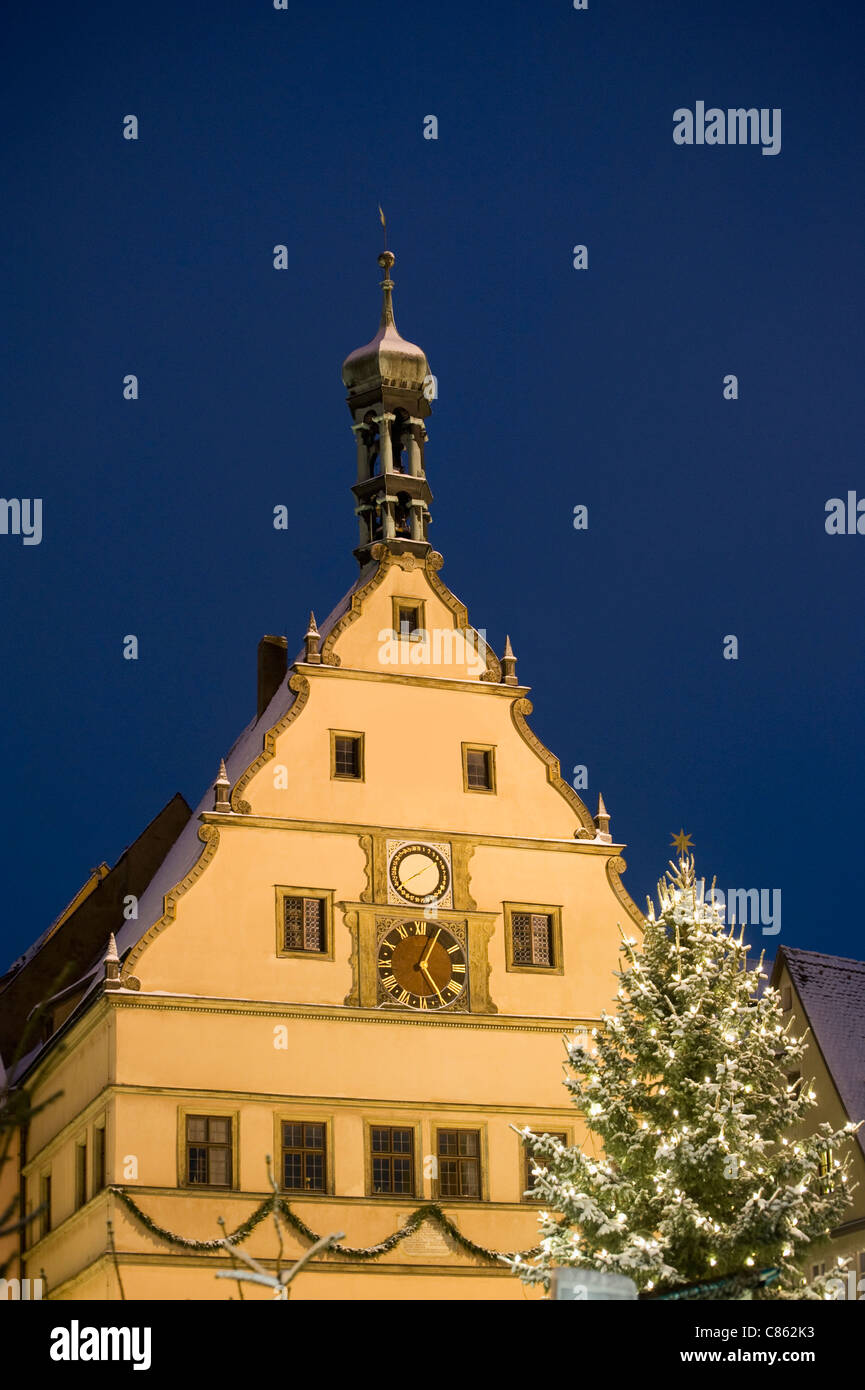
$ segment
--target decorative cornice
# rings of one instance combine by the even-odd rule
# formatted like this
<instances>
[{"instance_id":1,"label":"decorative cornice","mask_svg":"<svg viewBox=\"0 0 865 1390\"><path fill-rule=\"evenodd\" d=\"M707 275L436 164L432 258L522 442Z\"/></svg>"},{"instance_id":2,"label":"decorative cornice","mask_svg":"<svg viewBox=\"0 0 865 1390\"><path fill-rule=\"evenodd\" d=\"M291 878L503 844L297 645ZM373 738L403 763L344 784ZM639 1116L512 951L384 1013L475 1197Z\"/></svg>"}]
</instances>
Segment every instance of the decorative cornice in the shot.
<instances>
[{"instance_id":1,"label":"decorative cornice","mask_svg":"<svg viewBox=\"0 0 865 1390\"><path fill-rule=\"evenodd\" d=\"M247 815L251 813L251 806L240 795L260 769L266 765L275 755L277 739L302 711L308 701L310 690L309 682L305 675L294 672L288 680L288 686L295 694L295 699L279 721L265 734L261 753L237 781L232 792L231 803L233 812Z\"/></svg>"},{"instance_id":2,"label":"decorative cornice","mask_svg":"<svg viewBox=\"0 0 865 1390\"><path fill-rule=\"evenodd\" d=\"M277 1001L244 1004L238 1001L213 999L212 1003L205 1003L202 999L150 994L143 991L139 994L116 994L109 996L112 1006L122 1008L143 1008L160 1011L291 1019L331 1023L336 1022L443 1028L462 1028L561 1035L563 1029L577 1031L593 1025L597 1020L587 1022L560 1017L522 1017L514 1015L499 1015L492 1019L490 1015L477 1013L446 1016L384 1011L373 1008L352 1008L336 1006L295 1006Z\"/></svg>"},{"instance_id":3,"label":"decorative cornice","mask_svg":"<svg viewBox=\"0 0 865 1390\"><path fill-rule=\"evenodd\" d=\"M527 724L527 718L533 711L532 702L527 698L521 697L513 701L511 708L512 720L517 731L526 743L546 765L548 782L559 792L575 812L588 839L594 839L596 832L594 820L588 809L570 785L561 777L559 760L555 756L539 739Z\"/></svg>"},{"instance_id":4,"label":"decorative cornice","mask_svg":"<svg viewBox=\"0 0 865 1390\"><path fill-rule=\"evenodd\" d=\"M131 950L125 962L127 970L137 963L149 944L158 936L165 927L175 920L178 901L201 875L212 860L218 847L220 835L219 828L213 824L202 824L198 830L198 837L204 844L204 849L190 871L177 885L164 895L163 903L164 907L163 914L142 936ZM120 1002L120 997L117 993L109 996L113 1002Z\"/></svg>"},{"instance_id":5,"label":"decorative cornice","mask_svg":"<svg viewBox=\"0 0 865 1390\"><path fill-rule=\"evenodd\" d=\"M606 870L608 880L614 892L626 911L642 932L645 925L645 918L621 881L620 875L626 871L627 865L623 857L617 855L607 859Z\"/></svg>"},{"instance_id":6,"label":"decorative cornice","mask_svg":"<svg viewBox=\"0 0 865 1390\"><path fill-rule=\"evenodd\" d=\"M406 835L466 843L476 846L511 849L549 850L612 857L624 846L612 846L588 839L549 839L485 834L462 831L439 826L388 826L336 821L323 821L259 815L239 816L228 813L203 812L200 818L203 822L231 830L268 829L358 836L372 832L397 837Z\"/></svg>"}]
</instances>

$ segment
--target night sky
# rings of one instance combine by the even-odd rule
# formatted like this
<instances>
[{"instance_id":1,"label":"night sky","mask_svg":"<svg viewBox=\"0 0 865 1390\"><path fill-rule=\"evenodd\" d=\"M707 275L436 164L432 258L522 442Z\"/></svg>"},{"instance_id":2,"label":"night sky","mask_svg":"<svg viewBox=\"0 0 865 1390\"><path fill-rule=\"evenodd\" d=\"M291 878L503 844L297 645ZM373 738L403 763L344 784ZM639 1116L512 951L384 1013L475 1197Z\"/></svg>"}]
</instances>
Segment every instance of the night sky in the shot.
<instances>
[{"instance_id":1,"label":"night sky","mask_svg":"<svg viewBox=\"0 0 865 1390\"><path fill-rule=\"evenodd\" d=\"M437 4L161 3L139 5L19 4L7 13L2 115L4 345L1 495L44 499L42 544L0 534L3 967L49 925L98 862L113 863L176 790L194 805L254 708L258 638L284 632L295 652L312 606L321 620L356 578L355 451L339 368L347 352L373 337L379 315L379 201L387 213L399 331L424 348L438 382L425 461L434 495L431 540L446 558L442 576L499 653L509 632L536 710L530 724L563 766L587 765L590 810L602 791L629 865L624 883L641 905L666 866L680 826L694 838L699 871L726 887L782 890L782 933L753 940L863 957L863 536L826 534L826 500L865 488L862 460L863 8L854 4L605 0ZM695 105L781 109L781 153L765 157L758 146L675 145L672 113ZM290 506L290 531L273 530L273 506ZM124 635L139 636L140 660L123 660ZM140 399L123 400L125 374L139 376ZM726 374L738 375L739 400L722 398ZM289 269L273 269L274 245L288 246ZM138 116L139 140L123 139L125 115ZM574 245L588 246L588 270L573 269ZM738 636L739 660L722 658L726 635ZM588 506L588 530L573 529L576 505ZM438 117L438 140L423 139L427 115Z\"/></svg>"}]
</instances>

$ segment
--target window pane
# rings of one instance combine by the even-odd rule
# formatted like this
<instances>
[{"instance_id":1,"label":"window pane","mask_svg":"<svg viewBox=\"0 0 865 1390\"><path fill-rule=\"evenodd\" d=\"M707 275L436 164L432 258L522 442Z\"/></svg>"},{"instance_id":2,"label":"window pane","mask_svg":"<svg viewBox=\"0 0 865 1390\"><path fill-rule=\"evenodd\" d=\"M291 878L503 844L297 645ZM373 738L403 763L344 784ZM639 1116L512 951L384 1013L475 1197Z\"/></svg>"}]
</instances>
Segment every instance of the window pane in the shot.
<instances>
[{"instance_id":1,"label":"window pane","mask_svg":"<svg viewBox=\"0 0 865 1390\"><path fill-rule=\"evenodd\" d=\"M390 1160L385 1158L373 1158L373 1192L380 1193L390 1191Z\"/></svg>"},{"instance_id":2,"label":"window pane","mask_svg":"<svg viewBox=\"0 0 865 1390\"><path fill-rule=\"evenodd\" d=\"M530 914L514 912L511 919L512 931L512 946L514 964L532 964L532 919Z\"/></svg>"},{"instance_id":3,"label":"window pane","mask_svg":"<svg viewBox=\"0 0 865 1390\"><path fill-rule=\"evenodd\" d=\"M324 1156L320 1153L307 1153L306 1158L306 1177L305 1186L307 1190L318 1191L324 1191Z\"/></svg>"},{"instance_id":4,"label":"window pane","mask_svg":"<svg viewBox=\"0 0 865 1390\"><path fill-rule=\"evenodd\" d=\"M188 1146L188 1182L193 1183L207 1183L207 1163L206 1159L207 1151L204 1147Z\"/></svg>"},{"instance_id":5,"label":"window pane","mask_svg":"<svg viewBox=\"0 0 865 1390\"><path fill-rule=\"evenodd\" d=\"M283 1153L283 1187L295 1190L302 1188L302 1157L300 1153Z\"/></svg>"},{"instance_id":6,"label":"window pane","mask_svg":"<svg viewBox=\"0 0 865 1390\"><path fill-rule=\"evenodd\" d=\"M440 1162L439 1169L439 1192L441 1196L459 1196L459 1165L457 1159L445 1159Z\"/></svg>"},{"instance_id":7,"label":"window pane","mask_svg":"<svg viewBox=\"0 0 865 1390\"><path fill-rule=\"evenodd\" d=\"M322 1149L324 1145L324 1125L318 1124L307 1124L305 1127L305 1145L307 1148Z\"/></svg>"},{"instance_id":8,"label":"window pane","mask_svg":"<svg viewBox=\"0 0 865 1390\"><path fill-rule=\"evenodd\" d=\"M406 1153L410 1153L412 1148L412 1134L411 1130L405 1129L396 1129L392 1131L392 1147L394 1152Z\"/></svg>"},{"instance_id":9,"label":"window pane","mask_svg":"<svg viewBox=\"0 0 865 1390\"><path fill-rule=\"evenodd\" d=\"M481 750L466 750L466 761L467 783L470 788L489 788L491 785L489 769L489 752Z\"/></svg>"},{"instance_id":10,"label":"window pane","mask_svg":"<svg viewBox=\"0 0 865 1390\"><path fill-rule=\"evenodd\" d=\"M393 1159L393 1192L398 1193L410 1193L412 1189L411 1176L411 1163L409 1159L397 1157Z\"/></svg>"},{"instance_id":11,"label":"window pane","mask_svg":"<svg viewBox=\"0 0 865 1390\"><path fill-rule=\"evenodd\" d=\"M324 938L324 900L319 898L306 898L304 902L304 934L303 945L304 949L312 951L323 951L325 947Z\"/></svg>"},{"instance_id":12,"label":"window pane","mask_svg":"<svg viewBox=\"0 0 865 1390\"><path fill-rule=\"evenodd\" d=\"M221 1147L212 1147L209 1152L209 1184L229 1186L230 1182L230 1149Z\"/></svg>"},{"instance_id":13,"label":"window pane","mask_svg":"<svg viewBox=\"0 0 865 1390\"><path fill-rule=\"evenodd\" d=\"M334 736L334 770L337 776L359 777L359 739L351 736Z\"/></svg>"},{"instance_id":14,"label":"window pane","mask_svg":"<svg viewBox=\"0 0 865 1390\"><path fill-rule=\"evenodd\" d=\"M207 1117L187 1116L187 1139L193 1142L204 1142L207 1138Z\"/></svg>"},{"instance_id":15,"label":"window pane","mask_svg":"<svg viewBox=\"0 0 865 1390\"><path fill-rule=\"evenodd\" d=\"M479 1139L478 1131L459 1131L459 1153L463 1155L477 1155L479 1151L478 1143Z\"/></svg>"},{"instance_id":16,"label":"window pane","mask_svg":"<svg viewBox=\"0 0 865 1390\"><path fill-rule=\"evenodd\" d=\"M440 1130L438 1133L438 1153L441 1155L458 1154L458 1141L457 1132L452 1130Z\"/></svg>"},{"instance_id":17,"label":"window pane","mask_svg":"<svg viewBox=\"0 0 865 1390\"><path fill-rule=\"evenodd\" d=\"M302 1146L302 1136L303 1128L301 1124L290 1122L283 1122L283 1146L287 1148L298 1148Z\"/></svg>"},{"instance_id":18,"label":"window pane","mask_svg":"<svg viewBox=\"0 0 865 1390\"><path fill-rule=\"evenodd\" d=\"M303 949L304 940L303 929L303 899L299 897L285 897L284 902L284 917L285 925L284 950L298 950Z\"/></svg>"},{"instance_id":19,"label":"window pane","mask_svg":"<svg viewBox=\"0 0 865 1390\"><path fill-rule=\"evenodd\" d=\"M479 1165L476 1159L465 1159L460 1162L460 1195L467 1197L476 1197L480 1196L479 1177Z\"/></svg>"},{"instance_id":20,"label":"window pane","mask_svg":"<svg viewBox=\"0 0 865 1390\"><path fill-rule=\"evenodd\" d=\"M209 1118L209 1139L211 1143L226 1144L230 1142L230 1121L228 1118L216 1117Z\"/></svg>"},{"instance_id":21,"label":"window pane","mask_svg":"<svg viewBox=\"0 0 865 1390\"><path fill-rule=\"evenodd\" d=\"M552 927L550 915L545 914L533 914L531 919L532 941L532 962L537 965L548 966L552 964Z\"/></svg>"},{"instance_id":22,"label":"window pane","mask_svg":"<svg viewBox=\"0 0 865 1390\"><path fill-rule=\"evenodd\" d=\"M376 1152L385 1152L389 1150L389 1130L380 1128L373 1128L372 1133L372 1149Z\"/></svg>"}]
</instances>

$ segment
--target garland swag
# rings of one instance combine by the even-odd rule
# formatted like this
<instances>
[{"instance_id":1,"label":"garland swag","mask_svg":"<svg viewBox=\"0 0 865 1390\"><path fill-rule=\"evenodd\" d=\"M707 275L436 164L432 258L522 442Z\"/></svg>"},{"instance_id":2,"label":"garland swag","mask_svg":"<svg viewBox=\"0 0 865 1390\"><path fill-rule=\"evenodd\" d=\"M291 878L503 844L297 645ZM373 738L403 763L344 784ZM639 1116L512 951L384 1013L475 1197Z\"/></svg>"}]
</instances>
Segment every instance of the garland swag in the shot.
<instances>
[{"instance_id":1,"label":"garland swag","mask_svg":"<svg viewBox=\"0 0 865 1390\"><path fill-rule=\"evenodd\" d=\"M149 1217L123 1188L111 1185L108 1190L120 1199L131 1213L150 1234L182 1249L200 1252L215 1252L225 1247L224 1242L231 1246L242 1244L257 1226L271 1213L277 1212L291 1229L312 1245L321 1238L291 1210L289 1205L281 1196L275 1195L267 1198L231 1233L224 1238L202 1241L181 1237L160 1226ZM437 1203L429 1203L417 1208L400 1228L382 1242L369 1247L353 1247L337 1244L330 1247L332 1252L355 1260L372 1260L392 1250L426 1221L433 1222L467 1253L492 1262L531 1258L539 1253L539 1247L520 1253L498 1252L487 1248L464 1236Z\"/></svg>"}]
</instances>

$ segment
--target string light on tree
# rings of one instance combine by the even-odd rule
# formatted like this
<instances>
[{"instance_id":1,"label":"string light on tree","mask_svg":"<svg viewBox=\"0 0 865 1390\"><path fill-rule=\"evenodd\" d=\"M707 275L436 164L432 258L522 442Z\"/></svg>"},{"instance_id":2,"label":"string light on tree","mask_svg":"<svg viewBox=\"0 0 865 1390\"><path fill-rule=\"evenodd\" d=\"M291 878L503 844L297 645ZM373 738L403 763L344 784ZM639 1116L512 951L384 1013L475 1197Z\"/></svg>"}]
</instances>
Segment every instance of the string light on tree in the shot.
<instances>
[{"instance_id":1,"label":"string light on tree","mask_svg":"<svg viewBox=\"0 0 865 1390\"><path fill-rule=\"evenodd\" d=\"M802 1126L816 1100L813 1088L788 1088L786 1075L803 1057L807 1038L783 1029L780 993L766 987L761 963L749 966L743 929L725 925L698 881L685 843L680 860L658 886L658 912L649 905L642 944L622 936L617 1015L603 1015L590 1050L577 1040L568 1044L565 1084L585 1120L591 1147L604 1153L601 1162L550 1137L522 1131L532 1156L535 1189L546 1207L540 1218L541 1251L538 1257L508 1261L526 1283L548 1283L551 1268L569 1265L625 1274L641 1288L659 1291L705 1279L748 1277L757 1269L776 1265L781 1276L754 1297L826 1298L826 1275L809 1282L800 1267L809 1247L840 1223L849 1204L845 1172L851 1125L835 1131L825 1122L791 1146L783 1132ZM827 1182L826 1153L845 1158Z\"/></svg>"}]
</instances>

